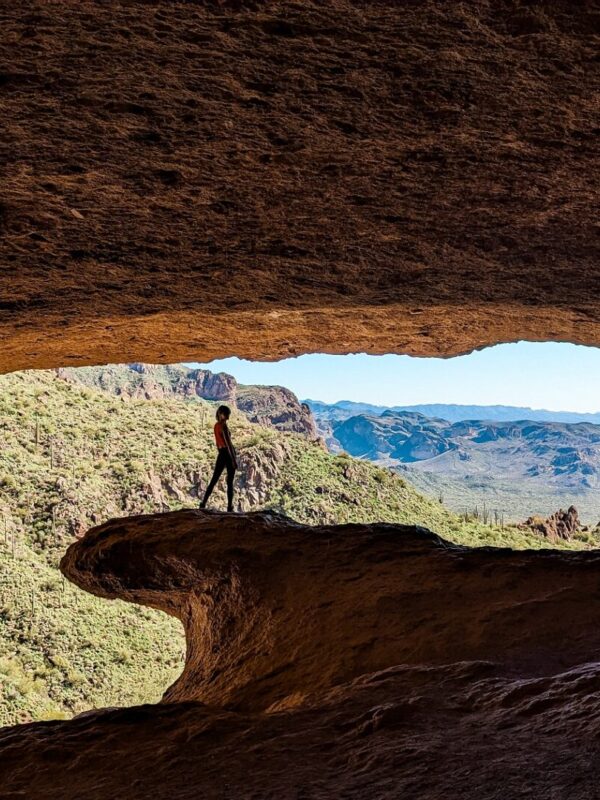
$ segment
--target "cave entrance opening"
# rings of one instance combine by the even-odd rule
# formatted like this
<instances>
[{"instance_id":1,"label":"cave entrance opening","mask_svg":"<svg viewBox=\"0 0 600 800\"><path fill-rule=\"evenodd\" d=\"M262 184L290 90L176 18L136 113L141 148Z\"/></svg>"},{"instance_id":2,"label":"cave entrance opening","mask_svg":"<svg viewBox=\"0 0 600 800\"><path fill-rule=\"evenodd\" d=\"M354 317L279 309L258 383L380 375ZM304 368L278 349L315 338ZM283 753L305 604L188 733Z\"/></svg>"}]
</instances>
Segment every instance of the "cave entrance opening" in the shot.
<instances>
[{"instance_id":1,"label":"cave entrance opening","mask_svg":"<svg viewBox=\"0 0 600 800\"><path fill-rule=\"evenodd\" d=\"M394 355L374 356L359 354L345 356L311 355L265 364L226 358L203 366L235 375L241 384L282 384L292 389L311 411L318 433L331 453L351 455L393 471L426 496L435 498L459 517L503 528L529 520L531 530L550 538L590 538L600 519L600 379L600 349L565 343L520 342L492 347L455 358L418 358Z\"/></svg>"},{"instance_id":2,"label":"cave entrance opening","mask_svg":"<svg viewBox=\"0 0 600 800\"><path fill-rule=\"evenodd\" d=\"M214 418L219 404L232 407L231 430L240 461L235 498L237 512L268 508L310 525L384 521L422 525L459 544L530 548L592 549L598 545L600 450L600 416L595 405L600 351L568 345L519 343L492 348L454 359L416 359L405 356L308 356L270 364L230 360L205 364L159 366L139 363L12 373L0 377L0 591L5 612L0 637L1 723L68 716L90 707L154 701L182 668L184 645L180 623L150 610L101 601L66 584L56 567L67 545L90 528L111 518L197 507L215 459ZM211 499L214 508L226 508L224 480Z\"/></svg>"}]
</instances>

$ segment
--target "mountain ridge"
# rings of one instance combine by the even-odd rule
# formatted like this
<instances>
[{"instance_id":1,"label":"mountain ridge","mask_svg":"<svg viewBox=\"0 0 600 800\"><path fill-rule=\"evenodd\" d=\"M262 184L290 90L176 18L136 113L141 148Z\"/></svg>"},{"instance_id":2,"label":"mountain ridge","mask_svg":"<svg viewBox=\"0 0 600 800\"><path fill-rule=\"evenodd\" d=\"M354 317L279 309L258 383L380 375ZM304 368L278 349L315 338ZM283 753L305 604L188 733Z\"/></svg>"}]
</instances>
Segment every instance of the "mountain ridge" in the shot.
<instances>
[{"instance_id":1,"label":"mountain ridge","mask_svg":"<svg viewBox=\"0 0 600 800\"><path fill-rule=\"evenodd\" d=\"M313 441L318 435L313 415L308 407L300 402L292 391L282 386L248 385L239 383L233 375L223 372L216 373L206 369L188 367L182 364L166 365L157 365L141 363L130 363L78 368L59 368L56 372L58 377L69 382L101 390L124 399L151 399L181 398L187 400L205 400L229 404L243 412L250 422L266 425L282 432L298 433Z\"/></svg>"},{"instance_id":2,"label":"mountain ridge","mask_svg":"<svg viewBox=\"0 0 600 800\"><path fill-rule=\"evenodd\" d=\"M379 415L359 414L347 417L322 419L317 412L317 421L330 449L340 451L401 471L423 492L441 495L456 512L484 503L503 512L513 521L533 515L546 515L558 507L567 508L574 503L588 520L600 516L600 425L587 422L566 423L525 420L511 421L465 420L454 422L413 412L387 410Z\"/></svg>"},{"instance_id":3,"label":"mountain ridge","mask_svg":"<svg viewBox=\"0 0 600 800\"><path fill-rule=\"evenodd\" d=\"M444 419L451 422L474 420L485 421L516 421L563 422L569 423L584 422L600 425L600 412L553 411L548 409L535 409L521 406L444 404L440 403L390 406L343 400L331 403L306 398L302 402L310 407L314 414L322 418L341 418L346 414L350 416L362 413L381 415L387 411L396 412L402 411L420 413L426 416Z\"/></svg>"}]
</instances>

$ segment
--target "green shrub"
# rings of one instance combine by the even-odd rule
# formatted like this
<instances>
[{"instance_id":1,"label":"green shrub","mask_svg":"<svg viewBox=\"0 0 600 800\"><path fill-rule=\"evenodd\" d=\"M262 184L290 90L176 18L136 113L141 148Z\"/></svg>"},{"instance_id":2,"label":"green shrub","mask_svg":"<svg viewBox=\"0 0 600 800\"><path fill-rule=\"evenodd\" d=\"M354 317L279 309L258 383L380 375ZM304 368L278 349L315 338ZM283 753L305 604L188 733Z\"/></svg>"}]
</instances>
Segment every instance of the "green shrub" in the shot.
<instances>
[{"instance_id":1,"label":"green shrub","mask_svg":"<svg viewBox=\"0 0 600 800\"><path fill-rule=\"evenodd\" d=\"M60 654L50 654L48 657L49 661L57 668L64 670L69 670L71 667L70 662L65 657Z\"/></svg>"}]
</instances>

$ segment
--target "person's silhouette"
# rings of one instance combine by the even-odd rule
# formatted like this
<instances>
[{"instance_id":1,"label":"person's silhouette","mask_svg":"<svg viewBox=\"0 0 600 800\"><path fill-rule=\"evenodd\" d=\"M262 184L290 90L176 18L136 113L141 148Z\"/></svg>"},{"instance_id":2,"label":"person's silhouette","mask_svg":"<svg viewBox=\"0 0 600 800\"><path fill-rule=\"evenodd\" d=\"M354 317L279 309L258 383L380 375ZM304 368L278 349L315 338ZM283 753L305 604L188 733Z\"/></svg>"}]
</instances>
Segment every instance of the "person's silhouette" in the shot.
<instances>
[{"instance_id":1,"label":"person's silhouette","mask_svg":"<svg viewBox=\"0 0 600 800\"><path fill-rule=\"evenodd\" d=\"M231 414L230 408L222 404L217 410L216 415L217 421L214 426L214 433L218 454L212 478L208 485L200 505L200 509L204 509L211 494L223 471L227 469L227 488L228 512L233 511L233 487L235 471L237 467L237 462L235 450L232 444L227 422Z\"/></svg>"}]
</instances>

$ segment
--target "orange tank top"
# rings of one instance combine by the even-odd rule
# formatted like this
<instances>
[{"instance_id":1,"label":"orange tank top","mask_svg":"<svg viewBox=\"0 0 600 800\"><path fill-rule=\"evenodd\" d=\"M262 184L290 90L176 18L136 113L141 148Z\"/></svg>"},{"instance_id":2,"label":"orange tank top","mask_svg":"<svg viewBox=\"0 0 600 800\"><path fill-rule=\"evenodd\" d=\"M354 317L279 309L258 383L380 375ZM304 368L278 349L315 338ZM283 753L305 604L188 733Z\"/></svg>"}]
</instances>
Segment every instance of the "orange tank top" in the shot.
<instances>
[{"instance_id":1,"label":"orange tank top","mask_svg":"<svg viewBox=\"0 0 600 800\"><path fill-rule=\"evenodd\" d=\"M227 444L223 430L223 424L220 422L216 422L214 426L214 432L216 444L217 448L227 448Z\"/></svg>"}]
</instances>

